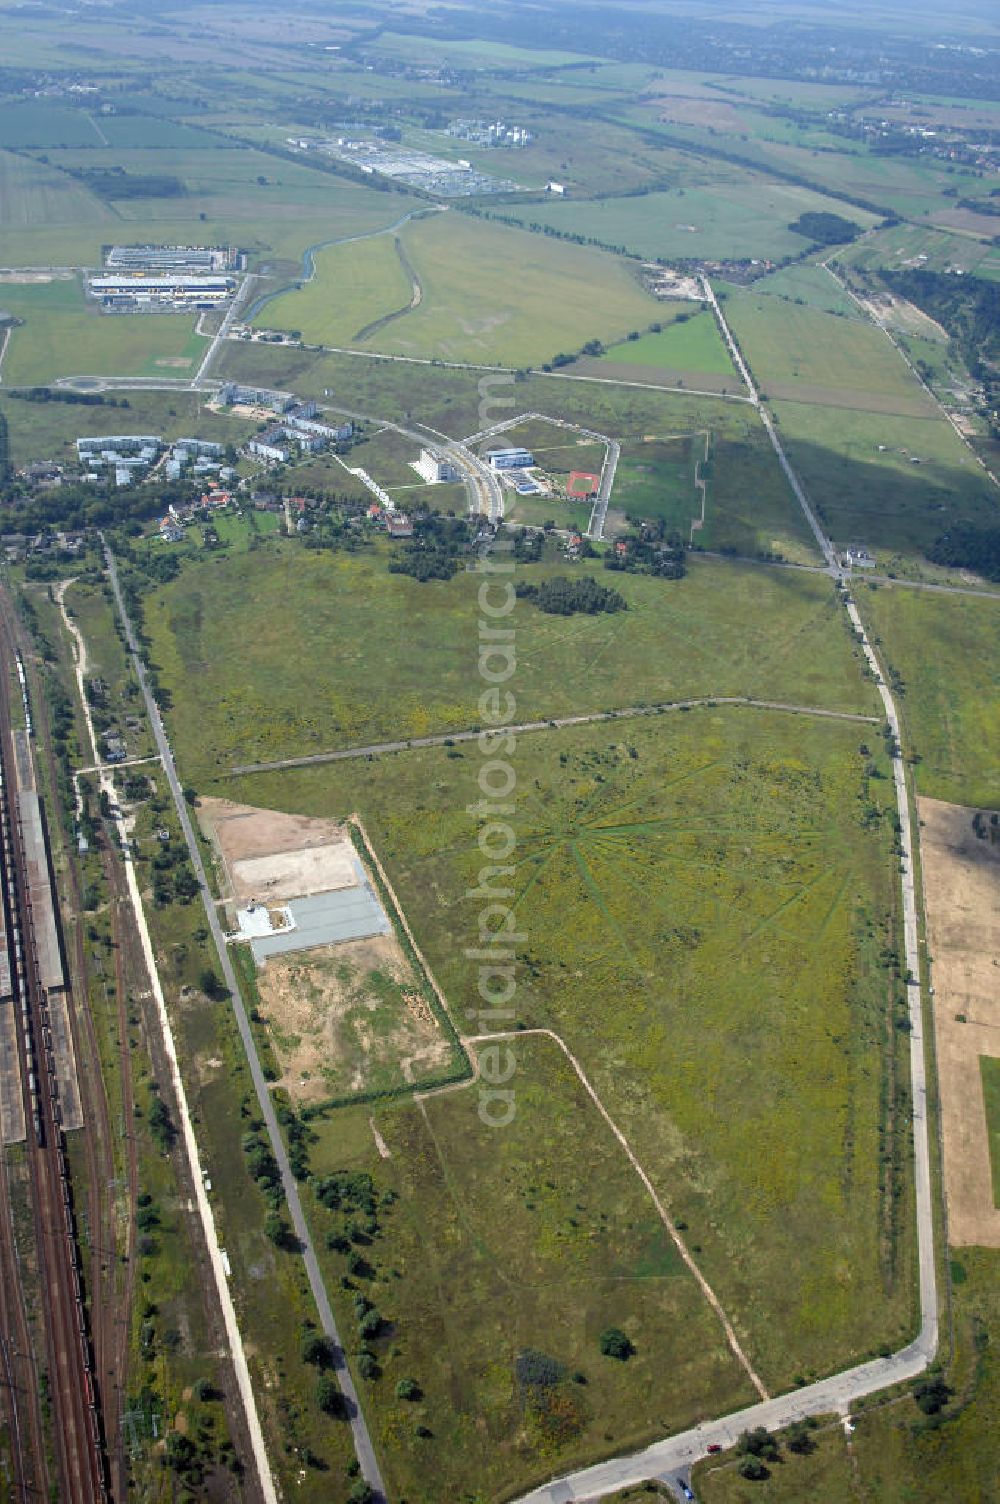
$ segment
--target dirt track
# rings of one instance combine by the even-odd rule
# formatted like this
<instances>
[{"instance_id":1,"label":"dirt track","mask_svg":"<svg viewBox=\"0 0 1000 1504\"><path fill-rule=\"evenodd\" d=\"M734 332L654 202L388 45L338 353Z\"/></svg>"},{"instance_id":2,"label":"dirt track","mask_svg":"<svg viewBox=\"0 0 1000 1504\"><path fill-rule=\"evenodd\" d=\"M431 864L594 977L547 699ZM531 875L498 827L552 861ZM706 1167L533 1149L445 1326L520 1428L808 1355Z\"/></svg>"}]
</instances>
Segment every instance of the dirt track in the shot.
<instances>
[{"instance_id":1,"label":"dirt track","mask_svg":"<svg viewBox=\"0 0 1000 1504\"><path fill-rule=\"evenodd\" d=\"M1000 840L990 841L989 817L985 816L986 839L978 838L972 826L975 810L921 798L918 804L934 998L935 1033L944 1151L944 1175L950 1242L954 1245L1000 1247L1000 1210L993 1205L991 1170L979 1061L981 1055L1000 1056Z\"/></svg>"}]
</instances>

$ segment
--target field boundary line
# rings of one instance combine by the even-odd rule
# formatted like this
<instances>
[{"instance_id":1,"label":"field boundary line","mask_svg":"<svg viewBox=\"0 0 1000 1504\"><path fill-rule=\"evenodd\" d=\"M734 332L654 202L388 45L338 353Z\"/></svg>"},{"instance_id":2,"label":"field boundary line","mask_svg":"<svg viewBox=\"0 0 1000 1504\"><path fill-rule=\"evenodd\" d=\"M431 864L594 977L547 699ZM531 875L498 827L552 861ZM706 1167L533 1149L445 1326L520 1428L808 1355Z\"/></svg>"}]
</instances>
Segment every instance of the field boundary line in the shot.
<instances>
[{"instance_id":1,"label":"field boundary line","mask_svg":"<svg viewBox=\"0 0 1000 1504\"><path fill-rule=\"evenodd\" d=\"M347 824L357 830L369 859L377 872L392 902L408 940L435 994L459 1041L464 1045L462 1032L454 1018L446 997L413 933L397 894L373 845L359 814L355 812L349 816ZM468 1084L462 1081L459 1085Z\"/></svg>"},{"instance_id":2,"label":"field boundary line","mask_svg":"<svg viewBox=\"0 0 1000 1504\"><path fill-rule=\"evenodd\" d=\"M557 717L514 725L507 728L509 734L526 734L660 715L668 712L720 706L748 708L862 724L879 724L879 716L761 699L746 696L706 696L594 712L575 716ZM488 728L475 727L411 738L302 755L245 765L233 765L223 777L233 778L324 764L330 762L356 759L473 741L482 735L490 735Z\"/></svg>"},{"instance_id":3,"label":"field boundary line","mask_svg":"<svg viewBox=\"0 0 1000 1504\"><path fill-rule=\"evenodd\" d=\"M528 375L541 378L580 382L654 391L668 395L701 397L726 402L736 402L746 405L757 406L753 397L733 393L708 391L692 387L662 386L655 383L623 380L614 378L570 373L563 371L544 371L539 368L533 367L528 370Z\"/></svg>"},{"instance_id":4,"label":"field boundary line","mask_svg":"<svg viewBox=\"0 0 1000 1504\"><path fill-rule=\"evenodd\" d=\"M547 1037L557 1044L574 1070L583 1087L622 1149L650 1197L663 1224L688 1270L694 1277L703 1295L721 1324L731 1351L745 1371L761 1399L766 1402L771 1397L743 1350L721 1303L691 1254L647 1174L635 1154L626 1136L608 1112L577 1058L559 1034L550 1028L537 1027L462 1037L466 1046L495 1041L537 1036Z\"/></svg>"},{"instance_id":5,"label":"field boundary line","mask_svg":"<svg viewBox=\"0 0 1000 1504\"><path fill-rule=\"evenodd\" d=\"M545 371L540 366L527 367L527 375L543 379L556 379L653 391L668 395L701 397L726 402L737 402L747 405L755 405L751 397L735 393L705 390L688 386L681 387L558 371ZM301 341L302 348L326 353L444 369L513 375L517 368L510 366L463 361L445 360L440 358L408 356L395 353ZM242 342L239 336L230 331L226 336L229 340Z\"/></svg>"}]
</instances>

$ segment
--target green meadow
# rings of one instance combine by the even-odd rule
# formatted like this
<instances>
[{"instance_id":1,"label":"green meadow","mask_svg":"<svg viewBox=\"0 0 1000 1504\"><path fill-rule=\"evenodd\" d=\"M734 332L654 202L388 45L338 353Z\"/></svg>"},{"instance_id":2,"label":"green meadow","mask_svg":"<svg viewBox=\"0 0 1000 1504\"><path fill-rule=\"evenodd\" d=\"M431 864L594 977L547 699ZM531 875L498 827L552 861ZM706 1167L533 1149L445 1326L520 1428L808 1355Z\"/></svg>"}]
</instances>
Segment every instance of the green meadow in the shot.
<instances>
[{"instance_id":1,"label":"green meadow","mask_svg":"<svg viewBox=\"0 0 1000 1504\"><path fill-rule=\"evenodd\" d=\"M937 412L888 338L871 323L852 317L839 317L821 309L747 291L735 291L726 299L725 314L757 381L767 396L870 411L932 416Z\"/></svg>"},{"instance_id":2,"label":"green meadow","mask_svg":"<svg viewBox=\"0 0 1000 1504\"><path fill-rule=\"evenodd\" d=\"M897 700L906 728L908 746L919 755L916 783L924 795L960 804L990 808L1000 806L1000 600L944 595L913 588L884 586L857 589L858 605L873 630L883 660L901 677L903 688Z\"/></svg>"},{"instance_id":3,"label":"green meadow","mask_svg":"<svg viewBox=\"0 0 1000 1504\"><path fill-rule=\"evenodd\" d=\"M454 360L521 367L549 360L561 350L577 350L588 338L621 339L636 325L643 327L655 316L657 301L643 290L629 265L600 252L559 243L451 212L409 221L399 232L400 242L420 288L419 302L406 314L373 331L363 342L365 348L428 359ZM361 290L363 316L357 319L340 301L336 258L320 261L315 282L281 300L280 315L285 327L300 328L306 342L321 342L331 327L343 331L353 321L356 333L373 318L394 312L410 300L407 283L402 296L397 273L387 282L391 242L374 247L367 263L362 253L353 253L354 285ZM269 308L263 317L270 323L275 309ZM510 278L510 266L517 266L517 278Z\"/></svg>"},{"instance_id":4,"label":"green meadow","mask_svg":"<svg viewBox=\"0 0 1000 1504\"><path fill-rule=\"evenodd\" d=\"M985 1108L989 1136L994 1205L1000 1208L1000 1059L990 1056L980 1056L980 1064Z\"/></svg>"},{"instance_id":5,"label":"green meadow","mask_svg":"<svg viewBox=\"0 0 1000 1504\"><path fill-rule=\"evenodd\" d=\"M195 334L196 315L102 314L95 303L87 303L78 278L41 283L0 286L2 303L23 325L13 329L3 367L5 385L22 386L51 384L62 376L161 376L174 379L193 375L208 346L208 339Z\"/></svg>"},{"instance_id":6,"label":"green meadow","mask_svg":"<svg viewBox=\"0 0 1000 1504\"><path fill-rule=\"evenodd\" d=\"M660 332L647 332L637 339L619 343L608 348L606 360L616 365L669 369L732 376L736 374L712 313L704 312L680 321L676 319Z\"/></svg>"},{"instance_id":7,"label":"green meadow","mask_svg":"<svg viewBox=\"0 0 1000 1504\"><path fill-rule=\"evenodd\" d=\"M342 1171L371 1175L377 1198L377 1232L357 1249L363 1262L342 1290L350 1255L334 1249L319 1253L392 1496L426 1504L464 1495L495 1501L544 1478L558 1465L607 1453L609 1431L629 1445L692 1422L707 1408L745 1403L753 1392L646 1191L558 1047L545 1037L517 1040L517 1112L506 1129L490 1128L479 1118L477 1089L468 1088L412 1102L337 1111L310 1124L320 1137L310 1156L314 1176ZM601 1355L599 1335L611 1325L626 1331L636 1350L626 1363ZM309 1215L319 1249L343 1222L309 1195ZM360 1295L375 1307L384 1323L381 1335L362 1340L354 1299ZM374 1354L380 1371L373 1379L358 1371L362 1347ZM395 1387L405 1377L416 1381L418 1396L401 1401ZM380 1156L367 1121L369 1114L388 1152Z\"/></svg>"},{"instance_id":8,"label":"green meadow","mask_svg":"<svg viewBox=\"0 0 1000 1504\"><path fill-rule=\"evenodd\" d=\"M890 786L877 753L878 779L870 778L857 727L710 706L664 719L539 733L519 740L514 905L519 930L516 1022L556 1030L576 1056L658 1189L767 1384L780 1388L906 1336L912 1320L907 1158L900 1139L888 1165L877 1154L888 1056L905 1058L905 1038L889 1025L895 994L884 956L894 953ZM217 782L212 790L263 806L330 815L360 811L421 946L461 1021L472 1012L476 970L463 954L476 913L462 900L481 866L471 805L479 760L473 748L436 750ZM441 1126L427 1103L450 1195L476 1225L469 1194L450 1167L456 1153L494 1174L474 1138L475 1098L458 1091ZM526 1271L552 1246L572 1251L539 1214L522 1223L507 1209L500 1216L510 1268ZM561 1102L532 1094L529 1043L514 1039L515 1057L527 1059L525 1128L541 1146L559 1132ZM577 1153L587 1163L605 1141L605 1128L575 1113ZM390 1139L393 1154L409 1162L413 1134L401 1126ZM446 1372L454 1373L464 1345L453 1337L440 1345ZM418 1197L425 1225L439 1226L431 1198ZM548 1201L545 1180L513 1181ZM543 1347L555 1340L536 1318L536 1341ZM522 1242L521 1225L534 1227L534 1254ZM517 1318L498 1314L498 1334ZM669 1391L672 1363L659 1365Z\"/></svg>"},{"instance_id":9,"label":"green meadow","mask_svg":"<svg viewBox=\"0 0 1000 1504\"><path fill-rule=\"evenodd\" d=\"M808 189L767 179L720 163L706 168L702 183L631 198L578 198L513 206L503 211L524 223L547 225L562 233L583 236L643 257L733 259L737 256L771 261L798 254L810 243L787 227L805 211L836 212L839 205ZM858 211L858 217L870 224L873 218Z\"/></svg>"},{"instance_id":10,"label":"green meadow","mask_svg":"<svg viewBox=\"0 0 1000 1504\"><path fill-rule=\"evenodd\" d=\"M75 439L81 436L140 433L155 433L167 439L193 435L218 442L240 444L253 432L254 423L206 408L202 395L188 391L134 391L117 399L127 406L85 405L29 402L2 395L0 388L0 411L7 420L11 458L17 466L44 459L76 463Z\"/></svg>"},{"instance_id":11,"label":"green meadow","mask_svg":"<svg viewBox=\"0 0 1000 1504\"><path fill-rule=\"evenodd\" d=\"M773 408L788 456L832 538L841 545L867 543L883 567L910 569L922 550L956 522L966 520L986 524L997 519L997 493L944 416L917 417L863 410L863 399L852 399L860 405L851 409L821 406L814 402L778 400Z\"/></svg>"},{"instance_id":12,"label":"green meadow","mask_svg":"<svg viewBox=\"0 0 1000 1504\"><path fill-rule=\"evenodd\" d=\"M254 321L265 328L299 328L309 342L340 346L354 344L360 332L373 322L408 305L412 289L401 262L395 238L387 234L331 247L315 255L315 276L298 290L287 293L264 305Z\"/></svg>"},{"instance_id":13,"label":"green meadow","mask_svg":"<svg viewBox=\"0 0 1000 1504\"><path fill-rule=\"evenodd\" d=\"M246 560L209 556L145 599L145 623L159 677L172 699L171 721L189 774L196 786L238 764L469 727L478 723L479 680L473 643L478 581L471 572L426 584L386 572L387 550L381 545L350 556L273 543ZM618 574L614 578L630 609L616 614L580 617L571 624L525 605L518 612L518 715L527 721L697 695L748 695L866 713L875 703L858 672L857 651L828 582L813 576L699 559L681 582ZM534 580L565 569L541 564L530 569ZM581 563L576 570L607 578L599 567Z\"/></svg>"}]
</instances>

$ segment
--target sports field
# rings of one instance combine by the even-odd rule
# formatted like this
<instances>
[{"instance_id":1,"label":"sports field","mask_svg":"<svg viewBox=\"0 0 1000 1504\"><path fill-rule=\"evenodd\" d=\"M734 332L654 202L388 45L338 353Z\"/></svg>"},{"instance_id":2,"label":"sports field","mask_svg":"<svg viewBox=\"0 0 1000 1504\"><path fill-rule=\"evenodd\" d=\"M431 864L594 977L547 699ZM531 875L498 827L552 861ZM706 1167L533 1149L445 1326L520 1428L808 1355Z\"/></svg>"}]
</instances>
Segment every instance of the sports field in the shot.
<instances>
[{"instance_id":1,"label":"sports field","mask_svg":"<svg viewBox=\"0 0 1000 1504\"><path fill-rule=\"evenodd\" d=\"M655 319L657 301L643 290L628 264L597 251L557 243L503 226L488 224L451 211L407 223L398 236L420 288L419 303L408 313L369 334L364 348L432 359L461 360L518 367L550 360L560 351L575 351L588 339L615 340ZM281 300L280 315L286 327L300 328L306 341L320 341L330 322L324 308L338 306L337 259L319 262L316 280L305 290ZM409 287L386 279L390 246L373 250L371 276L366 276L363 257L355 253L356 285L364 288L364 312L373 318L394 312L409 300ZM344 329L354 316L345 308L336 327ZM273 306L263 316L269 323L274 317ZM355 331L372 319L356 320ZM510 266L517 266L517 279L510 277Z\"/></svg>"},{"instance_id":2,"label":"sports field","mask_svg":"<svg viewBox=\"0 0 1000 1504\"><path fill-rule=\"evenodd\" d=\"M144 614L153 658L173 699L172 725L195 786L237 764L468 727L478 723L476 662L467 641L476 619L476 576L462 571L452 581L421 584L402 574L389 575L382 549L361 555L329 554L276 543L255 552L252 563L214 557L187 567L177 580L148 596ZM681 582L618 574L614 580L630 608L616 615L579 617L571 624L528 607L520 611L518 625L518 714L527 720L699 694L746 694L865 712L875 702L857 671L856 651L826 580L699 560ZM584 562L574 569L604 579L601 567ZM532 580L563 569L539 565L531 568Z\"/></svg>"},{"instance_id":3,"label":"sports field","mask_svg":"<svg viewBox=\"0 0 1000 1504\"><path fill-rule=\"evenodd\" d=\"M934 594L914 588L884 586L856 590L859 608L871 625L886 663L901 675L905 688L897 701L906 726L908 744L920 757L915 776L922 794L961 805L988 808L1000 806L1000 602Z\"/></svg>"},{"instance_id":4,"label":"sports field","mask_svg":"<svg viewBox=\"0 0 1000 1504\"><path fill-rule=\"evenodd\" d=\"M102 315L96 305L86 301L77 277L37 284L0 284L0 302L24 324L13 330L2 370L5 384L15 386L50 384L63 375L162 376L168 378L192 376L209 343L195 333L195 315Z\"/></svg>"},{"instance_id":5,"label":"sports field","mask_svg":"<svg viewBox=\"0 0 1000 1504\"><path fill-rule=\"evenodd\" d=\"M905 1054L905 1039L888 1025L894 990L879 949L892 939L893 887L886 783L867 779L858 728L718 707L645 723L542 733L518 743L516 915L521 931L517 1021L556 1030L576 1056L660 1191L767 1383L782 1385L904 1336L911 1321L909 1255L906 1152L897 1144L893 1175L883 1180L877 1153L886 1052ZM241 780L236 797L329 813L358 807L445 994L457 1000L474 996L474 968L462 955L469 913L461 901L481 863L469 815L479 758L441 748L377 763L337 765ZM459 1093L447 1100L450 1129L431 1116L448 1196L468 1209L464 1183L447 1169L455 1152L494 1173L474 1140L475 1106ZM535 1105L528 1075L524 1127L538 1143L551 1142L563 1112L557 1101ZM543 1218L534 1215L534 1252L513 1255L522 1270L554 1243ZM587 1121L576 1112L574 1136L581 1162L591 1154ZM521 1191L548 1200L544 1182L530 1177ZM511 1215L502 1215L509 1246L522 1246ZM419 1196L422 1217L437 1226L428 1196ZM390 1145L406 1162L405 1130ZM462 1343L443 1343L451 1366Z\"/></svg>"}]
</instances>

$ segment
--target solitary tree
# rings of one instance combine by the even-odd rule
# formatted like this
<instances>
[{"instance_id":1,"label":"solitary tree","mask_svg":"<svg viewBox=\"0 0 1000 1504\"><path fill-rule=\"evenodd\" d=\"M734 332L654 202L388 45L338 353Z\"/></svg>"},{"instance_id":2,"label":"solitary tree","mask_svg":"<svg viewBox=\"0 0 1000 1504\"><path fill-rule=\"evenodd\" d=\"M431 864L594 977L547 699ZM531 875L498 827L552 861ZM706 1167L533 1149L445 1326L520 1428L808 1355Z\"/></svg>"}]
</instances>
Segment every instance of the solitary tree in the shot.
<instances>
[{"instance_id":1,"label":"solitary tree","mask_svg":"<svg viewBox=\"0 0 1000 1504\"><path fill-rule=\"evenodd\" d=\"M635 1353L634 1345L626 1334L620 1329L616 1327L611 1327L602 1332L600 1339L600 1349L602 1354L624 1362Z\"/></svg>"}]
</instances>

